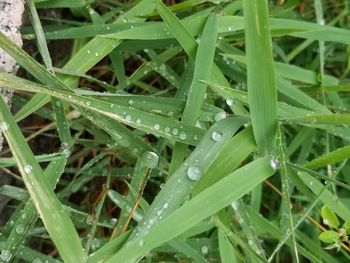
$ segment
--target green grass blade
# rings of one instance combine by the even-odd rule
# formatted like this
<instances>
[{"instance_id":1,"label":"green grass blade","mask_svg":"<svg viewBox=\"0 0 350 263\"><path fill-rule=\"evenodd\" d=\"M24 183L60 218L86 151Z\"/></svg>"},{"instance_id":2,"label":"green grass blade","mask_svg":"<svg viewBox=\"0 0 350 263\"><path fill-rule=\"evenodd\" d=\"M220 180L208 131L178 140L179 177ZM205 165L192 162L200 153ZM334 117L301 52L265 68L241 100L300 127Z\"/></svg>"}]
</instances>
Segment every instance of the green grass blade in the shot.
<instances>
[{"instance_id":1,"label":"green grass blade","mask_svg":"<svg viewBox=\"0 0 350 263\"><path fill-rule=\"evenodd\" d=\"M30 198L26 203L24 207L21 211L21 216L19 216L13 226L12 230L7 239L2 249L10 252L14 258L18 252L17 248L21 246L24 242L27 237L34 226L38 218L38 215L35 208L34 202ZM44 172L44 175L47 179L52 189L54 188L60 177L63 172L64 168L66 164L66 159L62 159L60 160L51 162Z\"/></svg>"},{"instance_id":2,"label":"green grass blade","mask_svg":"<svg viewBox=\"0 0 350 263\"><path fill-rule=\"evenodd\" d=\"M220 256L222 263L234 263L239 262L235 254L232 246L228 239L223 231L219 229L218 234L219 240Z\"/></svg>"},{"instance_id":3,"label":"green grass blade","mask_svg":"<svg viewBox=\"0 0 350 263\"><path fill-rule=\"evenodd\" d=\"M25 183L38 212L44 223L62 258L67 262L85 262L85 256L77 233L71 220L64 211L61 204L49 186L47 181L44 176L40 166L36 161L19 128L3 100L0 100L0 115L1 127L13 154Z\"/></svg>"},{"instance_id":4,"label":"green grass blade","mask_svg":"<svg viewBox=\"0 0 350 263\"><path fill-rule=\"evenodd\" d=\"M347 146L341 147L333 151L320 156L307 163L304 165L306 168L313 169L322 167L342 161L348 159L350 156L350 147L349 145Z\"/></svg>"},{"instance_id":5,"label":"green grass blade","mask_svg":"<svg viewBox=\"0 0 350 263\"><path fill-rule=\"evenodd\" d=\"M258 184L272 175L274 171L270 165L271 158L266 157L253 162L231 174L212 186L205 190L200 194L176 210L162 221L149 230L147 234L130 242L127 247L122 249L108 260L105 262L114 262L118 260L125 262L129 260L134 260L141 256L145 255L150 250L175 237L207 217L213 214L228 205L234 200L240 197L253 189ZM232 191L232 185L236 186ZM169 225L174 226L169 229Z\"/></svg>"},{"instance_id":6,"label":"green grass blade","mask_svg":"<svg viewBox=\"0 0 350 263\"><path fill-rule=\"evenodd\" d=\"M244 14L246 26L245 31L247 62L247 73L248 95L251 119L255 138L257 143L258 151L262 154L273 153L276 151L275 144L277 129L277 90L274 61L273 60L271 39L268 22L268 1L255 0L250 2L244 0Z\"/></svg>"},{"instance_id":7,"label":"green grass blade","mask_svg":"<svg viewBox=\"0 0 350 263\"><path fill-rule=\"evenodd\" d=\"M196 184L199 178L189 179L187 174L189 168L193 169L194 167L198 172L196 173L200 176L205 172L217 156L225 143L226 143L242 124L242 119L228 118L213 125L207 132L196 148L180 167L176 170L163 187L161 191L153 202L150 208L145 215L141 223L137 227L134 232L132 238L138 234L147 231L146 225L150 227L155 224L160 220L159 213L161 213L163 218L180 205L191 192L193 188ZM222 137L218 142L212 138L213 133L220 133ZM153 221L150 226L149 221Z\"/></svg>"}]
</instances>

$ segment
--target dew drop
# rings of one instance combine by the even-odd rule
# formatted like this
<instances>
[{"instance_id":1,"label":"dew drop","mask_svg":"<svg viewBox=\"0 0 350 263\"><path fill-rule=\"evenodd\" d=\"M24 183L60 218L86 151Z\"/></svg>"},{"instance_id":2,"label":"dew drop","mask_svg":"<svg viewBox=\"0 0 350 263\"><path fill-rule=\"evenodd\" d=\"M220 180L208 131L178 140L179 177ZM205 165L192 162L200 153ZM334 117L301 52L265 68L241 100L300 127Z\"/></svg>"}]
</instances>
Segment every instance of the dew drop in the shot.
<instances>
[{"instance_id":1,"label":"dew drop","mask_svg":"<svg viewBox=\"0 0 350 263\"><path fill-rule=\"evenodd\" d=\"M131 119L131 115L126 115L125 120L128 122L130 122L132 118Z\"/></svg>"},{"instance_id":2,"label":"dew drop","mask_svg":"<svg viewBox=\"0 0 350 263\"><path fill-rule=\"evenodd\" d=\"M136 121L136 124L139 125L141 124L141 119L138 118Z\"/></svg>"},{"instance_id":3,"label":"dew drop","mask_svg":"<svg viewBox=\"0 0 350 263\"><path fill-rule=\"evenodd\" d=\"M129 105L133 105L134 103L134 101L133 100L129 100L128 103Z\"/></svg>"},{"instance_id":4,"label":"dew drop","mask_svg":"<svg viewBox=\"0 0 350 263\"><path fill-rule=\"evenodd\" d=\"M227 100L226 98L226 103L228 106L232 106L234 102L232 98L228 98Z\"/></svg>"},{"instance_id":5,"label":"dew drop","mask_svg":"<svg viewBox=\"0 0 350 263\"><path fill-rule=\"evenodd\" d=\"M214 121L216 121L216 122L226 118L227 117L227 113L224 111L223 111L216 113L214 116Z\"/></svg>"},{"instance_id":6,"label":"dew drop","mask_svg":"<svg viewBox=\"0 0 350 263\"><path fill-rule=\"evenodd\" d=\"M91 102L90 101L86 101L86 105L89 106L91 105Z\"/></svg>"},{"instance_id":7,"label":"dew drop","mask_svg":"<svg viewBox=\"0 0 350 263\"><path fill-rule=\"evenodd\" d=\"M65 158L69 158L69 157L71 153L69 149L64 149L62 152L62 153Z\"/></svg>"},{"instance_id":8,"label":"dew drop","mask_svg":"<svg viewBox=\"0 0 350 263\"><path fill-rule=\"evenodd\" d=\"M139 152L138 148L135 148L131 151L135 154L137 154Z\"/></svg>"},{"instance_id":9,"label":"dew drop","mask_svg":"<svg viewBox=\"0 0 350 263\"><path fill-rule=\"evenodd\" d=\"M141 158L147 167L151 169L156 168L158 164L159 160L159 156L154 152L150 151L145 151L141 156Z\"/></svg>"},{"instance_id":10,"label":"dew drop","mask_svg":"<svg viewBox=\"0 0 350 263\"><path fill-rule=\"evenodd\" d=\"M169 206L168 202L167 204L166 202L163 206L164 209L167 209Z\"/></svg>"},{"instance_id":11,"label":"dew drop","mask_svg":"<svg viewBox=\"0 0 350 263\"><path fill-rule=\"evenodd\" d=\"M278 166L278 159L275 157L273 157L270 162L270 165L273 170L277 170Z\"/></svg>"},{"instance_id":12,"label":"dew drop","mask_svg":"<svg viewBox=\"0 0 350 263\"><path fill-rule=\"evenodd\" d=\"M42 263L42 260L41 259L37 257L37 259L36 257L33 261L33 263Z\"/></svg>"},{"instance_id":13,"label":"dew drop","mask_svg":"<svg viewBox=\"0 0 350 263\"><path fill-rule=\"evenodd\" d=\"M164 131L165 129L165 132L169 133L170 132L170 128L168 126L166 127L165 127Z\"/></svg>"},{"instance_id":14,"label":"dew drop","mask_svg":"<svg viewBox=\"0 0 350 263\"><path fill-rule=\"evenodd\" d=\"M183 132L181 132L179 136L180 139L182 140L186 140L187 138L187 134Z\"/></svg>"},{"instance_id":15,"label":"dew drop","mask_svg":"<svg viewBox=\"0 0 350 263\"><path fill-rule=\"evenodd\" d=\"M233 201L231 204L231 207L235 210L237 210L238 206L238 205L237 201Z\"/></svg>"},{"instance_id":16,"label":"dew drop","mask_svg":"<svg viewBox=\"0 0 350 263\"><path fill-rule=\"evenodd\" d=\"M24 166L24 172L27 174L29 174L32 170L33 169L31 165L28 164Z\"/></svg>"},{"instance_id":17,"label":"dew drop","mask_svg":"<svg viewBox=\"0 0 350 263\"><path fill-rule=\"evenodd\" d=\"M141 239L138 244L139 244L140 247L144 246L144 241L145 240Z\"/></svg>"},{"instance_id":18,"label":"dew drop","mask_svg":"<svg viewBox=\"0 0 350 263\"><path fill-rule=\"evenodd\" d=\"M0 128L3 132L4 131L8 130L9 126L10 125L6 122L0 122Z\"/></svg>"},{"instance_id":19,"label":"dew drop","mask_svg":"<svg viewBox=\"0 0 350 263\"><path fill-rule=\"evenodd\" d=\"M189 179L193 181L197 181L201 179L202 175L202 171L201 171L200 167L196 166L190 166L187 171L187 175Z\"/></svg>"},{"instance_id":20,"label":"dew drop","mask_svg":"<svg viewBox=\"0 0 350 263\"><path fill-rule=\"evenodd\" d=\"M20 225L17 225L15 231L16 229L16 233L20 235L24 233L24 229L25 230L23 225L22 224L18 224Z\"/></svg>"},{"instance_id":21,"label":"dew drop","mask_svg":"<svg viewBox=\"0 0 350 263\"><path fill-rule=\"evenodd\" d=\"M86 223L89 225L92 225L94 222L94 216L92 215L88 215L86 219Z\"/></svg>"},{"instance_id":22,"label":"dew drop","mask_svg":"<svg viewBox=\"0 0 350 263\"><path fill-rule=\"evenodd\" d=\"M222 140L223 138L223 136L221 132L215 131L211 134L213 135L211 136L214 141L218 142Z\"/></svg>"},{"instance_id":23,"label":"dew drop","mask_svg":"<svg viewBox=\"0 0 350 263\"><path fill-rule=\"evenodd\" d=\"M155 124L153 125L155 126L153 126L155 130L159 130L160 129L160 125L157 123Z\"/></svg>"},{"instance_id":24,"label":"dew drop","mask_svg":"<svg viewBox=\"0 0 350 263\"><path fill-rule=\"evenodd\" d=\"M201 247L201 250L202 254L208 254L209 250L208 246L205 245Z\"/></svg>"},{"instance_id":25,"label":"dew drop","mask_svg":"<svg viewBox=\"0 0 350 263\"><path fill-rule=\"evenodd\" d=\"M0 259L6 262L9 262L11 260L12 254L9 250L2 250L0 255Z\"/></svg>"},{"instance_id":26,"label":"dew drop","mask_svg":"<svg viewBox=\"0 0 350 263\"><path fill-rule=\"evenodd\" d=\"M177 130L179 129L175 128L172 130L172 133L173 135L177 135L179 131Z\"/></svg>"}]
</instances>

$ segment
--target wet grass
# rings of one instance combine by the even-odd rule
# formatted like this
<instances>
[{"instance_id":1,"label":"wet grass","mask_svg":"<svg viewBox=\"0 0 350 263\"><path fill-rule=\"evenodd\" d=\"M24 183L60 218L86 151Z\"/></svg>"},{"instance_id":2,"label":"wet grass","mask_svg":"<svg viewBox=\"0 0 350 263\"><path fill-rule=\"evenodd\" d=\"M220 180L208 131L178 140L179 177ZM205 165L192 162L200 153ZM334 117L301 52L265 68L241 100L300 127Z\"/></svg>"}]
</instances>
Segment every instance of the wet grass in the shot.
<instances>
[{"instance_id":1,"label":"wet grass","mask_svg":"<svg viewBox=\"0 0 350 263\"><path fill-rule=\"evenodd\" d=\"M21 67L23 78L0 72L0 85L16 90L14 104L19 110L13 115L0 100L0 127L7 141L4 152L13 156L0 158L0 168L14 178L13 185L0 185L0 194L12 198L7 208L11 215L6 224L0 228L0 261L8 262L121 262L348 262L350 257L349 162L350 123L348 85L350 30L347 2L323 1L212 1L190 0L177 3L148 0L120 4L115 1L97 0L88 4L84 1L27 0L27 7L32 22L22 29L24 40L35 44L37 50L27 52L18 48L4 35L0 33L0 46L15 59ZM56 150L40 154L28 146L40 137L55 142ZM73 47L64 54L56 54L54 48L58 40L73 43ZM42 121L28 132L23 121L34 117ZM61 15L48 17L53 10Z\"/></svg>"}]
</instances>

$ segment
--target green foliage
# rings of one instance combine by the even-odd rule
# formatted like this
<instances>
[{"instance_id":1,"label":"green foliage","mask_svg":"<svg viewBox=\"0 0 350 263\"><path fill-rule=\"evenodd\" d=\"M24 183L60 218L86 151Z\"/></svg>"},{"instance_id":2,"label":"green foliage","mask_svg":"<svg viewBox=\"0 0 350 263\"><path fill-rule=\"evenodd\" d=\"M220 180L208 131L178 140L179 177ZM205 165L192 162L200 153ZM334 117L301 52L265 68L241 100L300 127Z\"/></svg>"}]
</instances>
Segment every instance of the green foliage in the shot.
<instances>
[{"instance_id":1,"label":"green foliage","mask_svg":"<svg viewBox=\"0 0 350 263\"><path fill-rule=\"evenodd\" d=\"M0 47L15 59L21 68L18 76L0 72L0 86L15 89L14 115L0 99L0 128L7 142L0 160L0 169L14 178L11 185L0 185L0 194L11 199L7 209L10 217L0 229L0 262L145 262L292 262L346 262L350 260L349 164L350 118L349 74L350 57L349 4L345 1L286 1L248 0L220 1L186 0L170 5L171 1L149 0L132 1L88 0L27 0L31 24L23 27L24 49L17 48L5 34L0 33Z\"/></svg>"}]
</instances>

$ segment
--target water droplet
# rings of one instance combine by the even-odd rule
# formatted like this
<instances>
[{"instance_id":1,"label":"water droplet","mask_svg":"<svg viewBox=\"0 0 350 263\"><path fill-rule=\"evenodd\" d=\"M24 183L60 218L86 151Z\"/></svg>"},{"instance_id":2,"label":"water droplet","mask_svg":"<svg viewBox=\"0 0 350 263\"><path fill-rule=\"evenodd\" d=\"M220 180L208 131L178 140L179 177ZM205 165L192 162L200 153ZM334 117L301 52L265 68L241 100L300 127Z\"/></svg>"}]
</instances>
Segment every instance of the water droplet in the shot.
<instances>
[{"instance_id":1,"label":"water droplet","mask_svg":"<svg viewBox=\"0 0 350 263\"><path fill-rule=\"evenodd\" d=\"M69 158L69 157L71 153L69 149L64 149L62 152L62 153L65 158Z\"/></svg>"},{"instance_id":2,"label":"water droplet","mask_svg":"<svg viewBox=\"0 0 350 263\"><path fill-rule=\"evenodd\" d=\"M144 246L144 241L145 240L141 239L138 244L139 244L140 247Z\"/></svg>"},{"instance_id":3,"label":"water droplet","mask_svg":"<svg viewBox=\"0 0 350 263\"><path fill-rule=\"evenodd\" d=\"M174 128L172 132L173 135L177 135L179 131L178 130L177 128Z\"/></svg>"},{"instance_id":4,"label":"water droplet","mask_svg":"<svg viewBox=\"0 0 350 263\"><path fill-rule=\"evenodd\" d=\"M18 224L20 225L17 225L15 231L16 229L16 233L20 235L24 233L24 229L25 230L23 225L22 224Z\"/></svg>"},{"instance_id":5,"label":"water droplet","mask_svg":"<svg viewBox=\"0 0 350 263\"><path fill-rule=\"evenodd\" d=\"M235 27L232 26L228 27L228 29L229 31L233 31L235 29L233 28Z\"/></svg>"},{"instance_id":6,"label":"water droplet","mask_svg":"<svg viewBox=\"0 0 350 263\"><path fill-rule=\"evenodd\" d=\"M138 118L136 121L136 124L139 125L141 124L141 119Z\"/></svg>"},{"instance_id":7,"label":"water droplet","mask_svg":"<svg viewBox=\"0 0 350 263\"><path fill-rule=\"evenodd\" d=\"M202 172L200 168L201 167L195 166L190 166L187 171L187 174L188 178L194 181L196 181L200 180L202 176Z\"/></svg>"},{"instance_id":8,"label":"water droplet","mask_svg":"<svg viewBox=\"0 0 350 263\"><path fill-rule=\"evenodd\" d=\"M170 111L166 114L170 117L174 116L174 113L171 111Z\"/></svg>"},{"instance_id":9,"label":"water droplet","mask_svg":"<svg viewBox=\"0 0 350 263\"><path fill-rule=\"evenodd\" d=\"M158 164L159 160L159 156L154 152L150 151L147 151L143 153L141 157L146 166L151 169L156 168Z\"/></svg>"},{"instance_id":10,"label":"water droplet","mask_svg":"<svg viewBox=\"0 0 350 263\"><path fill-rule=\"evenodd\" d=\"M211 134L213 135L211 136L214 141L218 142L222 140L223 138L223 136L221 132L215 131Z\"/></svg>"},{"instance_id":11,"label":"water droplet","mask_svg":"<svg viewBox=\"0 0 350 263\"><path fill-rule=\"evenodd\" d=\"M163 211L159 210L156 212L157 216L160 216L162 212Z\"/></svg>"},{"instance_id":12,"label":"water droplet","mask_svg":"<svg viewBox=\"0 0 350 263\"><path fill-rule=\"evenodd\" d=\"M31 165L28 164L24 166L24 172L27 174L31 173L32 169L33 169Z\"/></svg>"},{"instance_id":13,"label":"water droplet","mask_svg":"<svg viewBox=\"0 0 350 263\"><path fill-rule=\"evenodd\" d=\"M193 138L196 142L198 140L198 136L196 135L194 135Z\"/></svg>"},{"instance_id":14,"label":"water droplet","mask_svg":"<svg viewBox=\"0 0 350 263\"><path fill-rule=\"evenodd\" d=\"M125 120L128 122L130 122L132 118L131 119L131 115L126 115Z\"/></svg>"},{"instance_id":15,"label":"water droplet","mask_svg":"<svg viewBox=\"0 0 350 263\"><path fill-rule=\"evenodd\" d=\"M278 166L278 159L275 157L273 157L270 162L270 165L273 170L277 170Z\"/></svg>"},{"instance_id":16,"label":"water droplet","mask_svg":"<svg viewBox=\"0 0 350 263\"><path fill-rule=\"evenodd\" d=\"M327 220L325 219L323 219L323 223L324 225L328 225L329 224Z\"/></svg>"},{"instance_id":17,"label":"water droplet","mask_svg":"<svg viewBox=\"0 0 350 263\"><path fill-rule=\"evenodd\" d=\"M216 121L216 122L226 118L227 117L227 113L224 111L223 111L216 113L214 116L214 121Z\"/></svg>"},{"instance_id":18,"label":"water droplet","mask_svg":"<svg viewBox=\"0 0 350 263\"><path fill-rule=\"evenodd\" d=\"M37 259L36 257L33 261L33 263L42 263L42 260L41 259L37 257Z\"/></svg>"},{"instance_id":19,"label":"water droplet","mask_svg":"<svg viewBox=\"0 0 350 263\"><path fill-rule=\"evenodd\" d=\"M89 106L91 105L91 102L90 101L86 101L86 105Z\"/></svg>"},{"instance_id":20,"label":"water droplet","mask_svg":"<svg viewBox=\"0 0 350 263\"><path fill-rule=\"evenodd\" d=\"M181 132L179 136L180 139L182 140L186 140L187 138L187 134L183 132Z\"/></svg>"},{"instance_id":21,"label":"water droplet","mask_svg":"<svg viewBox=\"0 0 350 263\"><path fill-rule=\"evenodd\" d=\"M237 210L238 206L238 205L237 201L233 201L231 204L231 207L235 210Z\"/></svg>"},{"instance_id":22,"label":"water droplet","mask_svg":"<svg viewBox=\"0 0 350 263\"><path fill-rule=\"evenodd\" d=\"M134 103L134 101L133 100L129 100L128 103L129 105L133 105Z\"/></svg>"},{"instance_id":23,"label":"water droplet","mask_svg":"<svg viewBox=\"0 0 350 263\"><path fill-rule=\"evenodd\" d=\"M94 216L92 215L88 215L86 219L86 223L89 225L92 225L94 222Z\"/></svg>"},{"instance_id":24,"label":"water droplet","mask_svg":"<svg viewBox=\"0 0 350 263\"><path fill-rule=\"evenodd\" d=\"M137 148L135 148L131 151L135 154L137 154L139 151L139 149Z\"/></svg>"},{"instance_id":25,"label":"water droplet","mask_svg":"<svg viewBox=\"0 0 350 263\"><path fill-rule=\"evenodd\" d=\"M154 123L154 128L155 130L159 130L160 128L160 126L157 122L155 125Z\"/></svg>"},{"instance_id":26,"label":"water droplet","mask_svg":"<svg viewBox=\"0 0 350 263\"><path fill-rule=\"evenodd\" d=\"M2 250L0 255L0 259L1 259L6 262L9 262L11 260L12 254L9 250Z\"/></svg>"},{"instance_id":27,"label":"water droplet","mask_svg":"<svg viewBox=\"0 0 350 263\"><path fill-rule=\"evenodd\" d=\"M209 250L208 246L206 245L205 245L201 247L201 253L204 254L208 254Z\"/></svg>"},{"instance_id":28,"label":"water droplet","mask_svg":"<svg viewBox=\"0 0 350 263\"><path fill-rule=\"evenodd\" d=\"M27 215L26 213L23 213L21 217L23 218L21 219L26 219Z\"/></svg>"},{"instance_id":29,"label":"water droplet","mask_svg":"<svg viewBox=\"0 0 350 263\"><path fill-rule=\"evenodd\" d=\"M168 202L167 204L166 202L163 206L164 209L167 209L169 206Z\"/></svg>"},{"instance_id":30,"label":"water droplet","mask_svg":"<svg viewBox=\"0 0 350 263\"><path fill-rule=\"evenodd\" d=\"M228 98L227 100L226 98L226 103L228 106L232 106L234 102L232 98Z\"/></svg>"},{"instance_id":31,"label":"water droplet","mask_svg":"<svg viewBox=\"0 0 350 263\"><path fill-rule=\"evenodd\" d=\"M170 132L170 128L168 127L169 126L165 127L164 131L168 133Z\"/></svg>"},{"instance_id":32,"label":"water droplet","mask_svg":"<svg viewBox=\"0 0 350 263\"><path fill-rule=\"evenodd\" d=\"M0 122L0 129L3 131L7 131L9 127L9 124L6 122Z\"/></svg>"}]
</instances>

